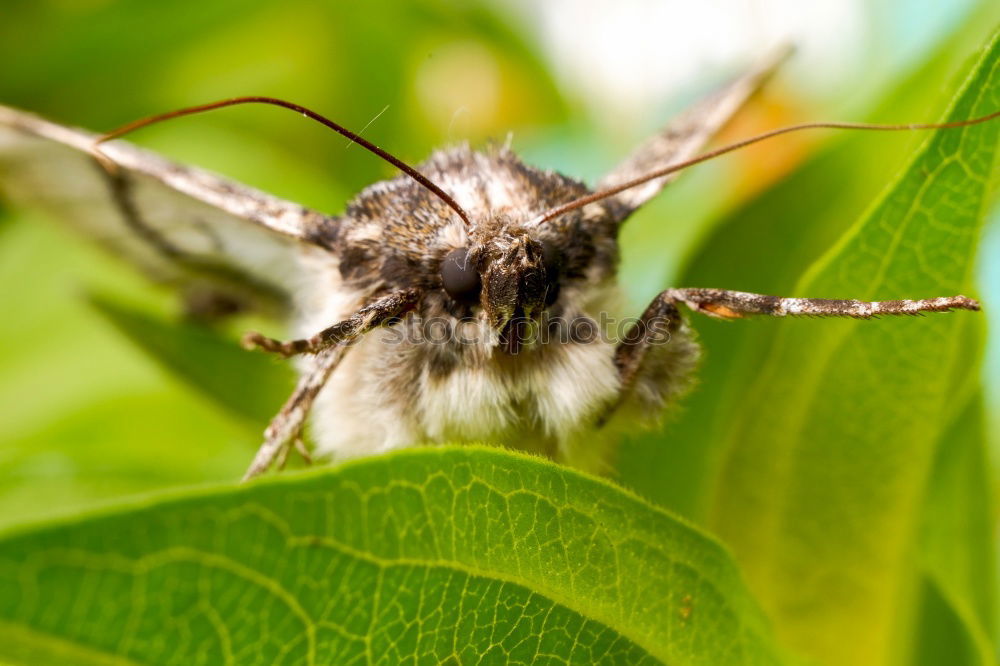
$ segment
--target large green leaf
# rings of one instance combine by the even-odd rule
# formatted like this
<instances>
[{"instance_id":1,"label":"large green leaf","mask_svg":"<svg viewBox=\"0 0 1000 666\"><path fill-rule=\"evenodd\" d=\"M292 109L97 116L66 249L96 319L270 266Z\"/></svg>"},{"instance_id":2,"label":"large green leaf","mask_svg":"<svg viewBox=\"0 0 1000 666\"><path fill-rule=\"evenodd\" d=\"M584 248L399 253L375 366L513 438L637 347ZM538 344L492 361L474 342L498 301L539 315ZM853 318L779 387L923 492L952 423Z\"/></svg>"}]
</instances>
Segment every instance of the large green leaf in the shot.
<instances>
[{"instance_id":1,"label":"large green leaf","mask_svg":"<svg viewBox=\"0 0 1000 666\"><path fill-rule=\"evenodd\" d=\"M890 659L913 573L911 563L920 505L936 444L948 422L958 378L975 375L963 330L970 313L907 320L786 322L774 329L775 341L736 410L724 421L725 461L716 486L711 521L735 553L787 642L829 663L885 663ZM960 293L968 289L997 154L1000 123L934 133L878 203L809 271L793 293L874 300ZM947 117L954 120L984 115L1000 108L1000 39L993 38L963 85Z\"/></svg>"},{"instance_id":2,"label":"large green leaf","mask_svg":"<svg viewBox=\"0 0 1000 666\"><path fill-rule=\"evenodd\" d=\"M152 501L74 521L9 533L0 540L0 656L16 663L240 664L402 662L472 662L753 664L781 662L767 627L726 551L713 538L607 483L526 456L485 448L415 449L327 470Z\"/></svg>"}]
</instances>

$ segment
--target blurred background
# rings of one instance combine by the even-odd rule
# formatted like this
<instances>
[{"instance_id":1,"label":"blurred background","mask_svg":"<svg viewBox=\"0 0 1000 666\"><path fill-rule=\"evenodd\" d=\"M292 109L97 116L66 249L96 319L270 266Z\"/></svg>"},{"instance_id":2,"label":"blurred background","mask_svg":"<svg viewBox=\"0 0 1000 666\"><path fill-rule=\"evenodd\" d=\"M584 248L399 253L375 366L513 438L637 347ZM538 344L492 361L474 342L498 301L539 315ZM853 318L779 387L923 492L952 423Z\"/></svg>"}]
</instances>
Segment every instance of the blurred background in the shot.
<instances>
[{"instance_id":1,"label":"blurred background","mask_svg":"<svg viewBox=\"0 0 1000 666\"><path fill-rule=\"evenodd\" d=\"M726 140L804 120L932 121L941 115L962 69L1000 19L997 2L910 0L710 0L703 2L635 0L508 0L339 3L238 1L140 3L109 0L4 0L0 13L0 101L69 124L103 131L144 115L231 96L254 94L280 97L316 108L412 163L444 143L467 141L476 146L508 137L527 162L593 181L675 112L779 44L792 41L799 51L777 79L726 132ZM30 211L12 210L0 205L0 524L12 524L155 488L235 479L242 473L269 415L279 406L292 381L285 366L240 352L233 342L250 321L208 331L181 320L176 301L54 222ZM668 284L787 292L805 268L864 211L923 138L912 135L845 136L826 133L791 136L696 168L630 221L622 236L622 276L634 314ZM133 141L325 212L338 213L353 191L393 173L385 164L316 125L276 108L237 108L148 128ZM695 425L682 418L661 432L627 441L618 466L621 482L698 522L704 514L702 485L713 460ZM1000 421L1000 262L1000 225L995 211L981 253L978 287L993 325L984 376L995 460ZM713 252L737 225L773 257L713 265ZM739 344L742 323L726 327L695 321L716 359ZM786 235L772 219L775 201L810 234ZM843 181L810 186L810 168L841 170ZM704 376L702 397L692 396L694 414L726 373Z\"/></svg>"},{"instance_id":2,"label":"blurred background","mask_svg":"<svg viewBox=\"0 0 1000 666\"><path fill-rule=\"evenodd\" d=\"M943 110L954 76L994 24L998 11L992 3L879 0L655 2L649 1L430 1L329 6L308 2L127 3L108 0L4 2L0 24L0 102L35 111L64 123L101 131L154 112L246 93L282 97L319 109L413 163L448 142L483 143L508 136L527 162L593 180L674 113L777 45L792 41L799 50L778 78L725 134L730 139L786 123L818 119L931 121ZM180 324L175 300L48 219L0 208L0 311L0 523L16 522L97 500L159 487L237 477L256 445L261 424L280 402L290 379L282 366L249 361L229 343L247 321L219 334ZM747 213L772 185L810 160L843 145L844 184L792 193L803 224L829 230L808 246L782 248L789 265L770 284L792 288L796 277L878 194L920 136L804 134L789 137L694 169L626 226L622 239L622 278L634 313L664 286L680 281L730 215ZM392 173L386 165L313 124L273 108L240 108L156 126L133 138L141 144L323 211L339 212L352 192ZM985 373L992 414L1000 413L1000 346L994 325ZM1000 304L1000 266L982 260L978 286L986 301ZM760 289L761 274L735 270L722 288ZM687 499L642 486L634 484L679 511L698 515ZM982 256L999 256L1000 236L993 223ZM235 390L226 375L247 378ZM628 482L628 449L621 464Z\"/></svg>"},{"instance_id":3,"label":"blurred background","mask_svg":"<svg viewBox=\"0 0 1000 666\"><path fill-rule=\"evenodd\" d=\"M793 42L799 50L777 79L725 134L729 139L790 122L824 119L918 121L935 119L947 102L952 78L994 24L991 3L902 0L825 0L806 4L782 0L687 2L620 1L404 2L361 7L301 2L126 3L107 0L4 3L0 25L0 102L35 111L64 123L101 131L154 112L246 93L282 97L319 109L413 163L445 143L467 141L476 146L511 135L514 147L531 163L592 181L672 114L779 44ZM178 319L175 300L62 228L27 211L2 210L0 230L0 305L5 319L0 342L0 522L17 522L93 500L170 485L235 478L256 445L261 422L280 402L288 380L281 367L239 369L244 357L208 344L206 355L221 354L231 363L192 356L162 349ZM800 224L829 227L828 241L859 215L921 137L894 135L855 137L802 133L694 169L625 227L621 277L635 313L664 286L675 283L725 217L832 144L853 143L860 152L846 155L844 190L797 191L795 203L806 213ZM153 127L133 139L178 160L198 164L319 210L338 213L352 192L392 173L386 165L313 124L273 108L240 108ZM776 284L792 288L796 276L824 247L786 247L784 254L802 256ZM986 367L991 405L1000 408L1000 356L995 336ZM1000 299L1000 267L983 260L979 288L988 302ZM206 391L203 384L226 384L226 371L252 373L244 394ZM755 289L761 276L735 273L727 284L695 285ZM982 256L998 256L1000 236L993 224ZM916 93L905 88L906 76L923 81Z\"/></svg>"},{"instance_id":4,"label":"blurred background","mask_svg":"<svg viewBox=\"0 0 1000 666\"><path fill-rule=\"evenodd\" d=\"M793 42L798 50L776 81L728 131L725 139L804 119L927 121L941 112L954 75L992 27L990 6L970 0L826 0L805 4L787 0L714 0L697 4L666 0L587 0L450 2L434 0L328 7L309 2L128 3L109 0L6 1L0 11L0 102L35 111L59 122L101 131L147 114L231 96L255 94L283 97L318 109L412 162L448 142L483 143L510 135L527 162L593 181L668 117L778 44ZM5 319L0 342L0 522L18 521L85 500L182 482L234 478L257 441L257 422L249 428L125 339L87 299L94 295L167 318L178 312L171 298L47 220L0 208L0 303ZM393 172L386 165L324 130L277 109L242 108L153 127L132 138L177 160L194 163L320 210L338 213L352 192ZM803 133L692 170L624 230L622 273L634 312L679 276L682 266L727 214L829 143L849 138ZM867 136L877 149L843 165L871 176L848 225L885 183L920 136ZM1000 268L983 261L979 288L987 301L1000 292ZM988 364L992 404L1000 405L1000 358L993 343ZM879 109L908 75L916 85L906 102ZM693 285L752 289L757 276L744 274L723 285ZM1000 250L995 224L983 255ZM820 216L830 202L819 199L805 203Z\"/></svg>"}]
</instances>

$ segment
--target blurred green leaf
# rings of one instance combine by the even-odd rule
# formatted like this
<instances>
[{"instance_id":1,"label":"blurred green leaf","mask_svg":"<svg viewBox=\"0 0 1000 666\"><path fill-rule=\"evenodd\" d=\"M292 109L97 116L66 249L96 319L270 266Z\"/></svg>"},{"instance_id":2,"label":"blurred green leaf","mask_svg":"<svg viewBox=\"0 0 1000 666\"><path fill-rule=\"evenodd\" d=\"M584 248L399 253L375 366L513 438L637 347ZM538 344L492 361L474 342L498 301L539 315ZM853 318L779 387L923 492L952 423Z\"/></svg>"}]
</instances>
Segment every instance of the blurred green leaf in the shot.
<instances>
[{"instance_id":1,"label":"blurred green leaf","mask_svg":"<svg viewBox=\"0 0 1000 666\"><path fill-rule=\"evenodd\" d=\"M110 498L175 485L237 479L259 441L259 428L251 429L161 370L144 352L130 344L86 303L85 292L113 293L126 302L139 302L162 317L175 308L170 295L149 285L131 269L37 217L24 215L0 235L0 282L10 287L0 290L0 309L9 325L0 326L0 466L0 525L23 521Z\"/></svg>"},{"instance_id":2,"label":"blurred green leaf","mask_svg":"<svg viewBox=\"0 0 1000 666\"><path fill-rule=\"evenodd\" d=\"M188 322L169 322L120 303L106 296L91 296L91 304L120 331L162 365L186 381L194 388L234 414L251 421L255 427L270 420L291 392L294 382L291 367L270 355L246 352L233 340L205 326Z\"/></svg>"},{"instance_id":3,"label":"blurred green leaf","mask_svg":"<svg viewBox=\"0 0 1000 666\"><path fill-rule=\"evenodd\" d=\"M992 536L992 495L989 483L982 395L974 393L963 408L956 411L951 424L939 441L923 506L919 544L921 577L918 612L913 630L907 634L915 639L912 664L972 664L987 666L995 663L996 573L994 565L995 549Z\"/></svg>"},{"instance_id":4,"label":"blurred green leaf","mask_svg":"<svg viewBox=\"0 0 1000 666\"><path fill-rule=\"evenodd\" d=\"M726 551L712 538L611 485L533 458L485 448L415 449L326 471L152 501L69 522L9 533L0 542L0 654L16 663L89 663L114 660L144 663L335 663L418 660L435 663L564 661L568 663L773 664L781 662L768 630Z\"/></svg>"},{"instance_id":5,"label":"blurred green leaf","mask_svg":"<svg viewBox=\"0 0 1000 666\"><path fill-rule=\"evenodd\" d=\"M725 420L725 460L715 490L711 522L733 550L788 644L828 663L886 663L892 651L893 623L899 621L900 592L909 583L907 566L925 482L952 398L953 377L977 369L955 365L966 357L963 314L913 320L785 322L775 331L775 341L739 405ZM968 289L1000 135L1000 124L990 123L958 130L934 132L889 191L806 274L794 293L873 300L961 293ZM994 36L946 116L950 121L980 116L1000 108L1000 38Z\"/></svg>"},{"instance_id":6,"label":"blurred green leaf","mask_svg":"<svg viewBox=\"0 0 1000 666\"><path fill-rule=\"evenodd\" d=\"M970 629L976 626L960 613L956 604L947 596L939 583L928 575L920 576L920 587L917 592L919 602L917 622L912 636L914 643L911 664L925 666L939 666L943 664L950 666L989 666L996 663L988 644L983 642L982 637Z\"/></svg>"}]
</instances>

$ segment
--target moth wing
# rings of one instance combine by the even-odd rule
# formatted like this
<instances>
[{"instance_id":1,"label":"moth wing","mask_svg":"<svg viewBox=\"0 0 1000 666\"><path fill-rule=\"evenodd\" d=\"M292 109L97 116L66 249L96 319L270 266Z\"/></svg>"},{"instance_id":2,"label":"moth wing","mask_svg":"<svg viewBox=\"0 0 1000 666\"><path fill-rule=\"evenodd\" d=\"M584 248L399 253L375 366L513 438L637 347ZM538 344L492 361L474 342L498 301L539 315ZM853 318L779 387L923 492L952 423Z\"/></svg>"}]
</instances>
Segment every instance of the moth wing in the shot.
<instances>
[{"instance_id":1,"label":"moth wing","mask_svg":"<svg viewBox=\"0 0 1000 666\"><path fill-rule=\"evenodd\" d=\"M194 299L207 295L231 300L237 306L277 312L287 307L289 291L297 279L295 254L304 243L320 245L325 231L331 231L337 220L199 169L180 165L119 140L99 146L107 168L96 159L92 148L98 135L52 123L28 113L0 105L0 190L13 202L43 209L130 261L156 281L174 285Z\"/></svg>"},{"instance_id":2,"label":"moth wing","mask_svg":"<svg viewBox=\"0 0 1000 666\"><path fill-rule=\"evenodd\" d=\"M786 47L776 51L745 73L697 102L673 119L659 132L645 141L628 157L599 182L598 190L609 188L635 179L662 167L694 157L703 147L746 103L777 69L790 53L790 49ZM608 199L608 208L616 213L620 221L654 197L680 173L673 173L626 190Z\"/></svg>"}]
</instances>

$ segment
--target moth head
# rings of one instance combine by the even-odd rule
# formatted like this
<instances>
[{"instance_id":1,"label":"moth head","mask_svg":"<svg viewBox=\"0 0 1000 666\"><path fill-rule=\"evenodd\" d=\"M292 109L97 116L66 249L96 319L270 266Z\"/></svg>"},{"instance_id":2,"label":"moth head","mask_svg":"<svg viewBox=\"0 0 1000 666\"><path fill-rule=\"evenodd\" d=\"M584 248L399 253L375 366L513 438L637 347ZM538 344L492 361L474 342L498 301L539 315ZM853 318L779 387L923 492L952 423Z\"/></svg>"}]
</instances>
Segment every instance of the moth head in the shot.
<instances>
[{"instance_id":1,"label":"moth head","mask_svg":"<svg viewBox=\"0 0 1000 666\"><path fill-rule=\"evenodd\" d=\"M557 301L560 285L560 253L554 244L533 238L525 233L503 233L481 242L450 250L443 258L440 273L442 286L451 301L480 309L492 329L499 334L501 346L511 353L516 353L521 347L527 327L540 320L543 312Z\"/></svg>"}]
</instances>

